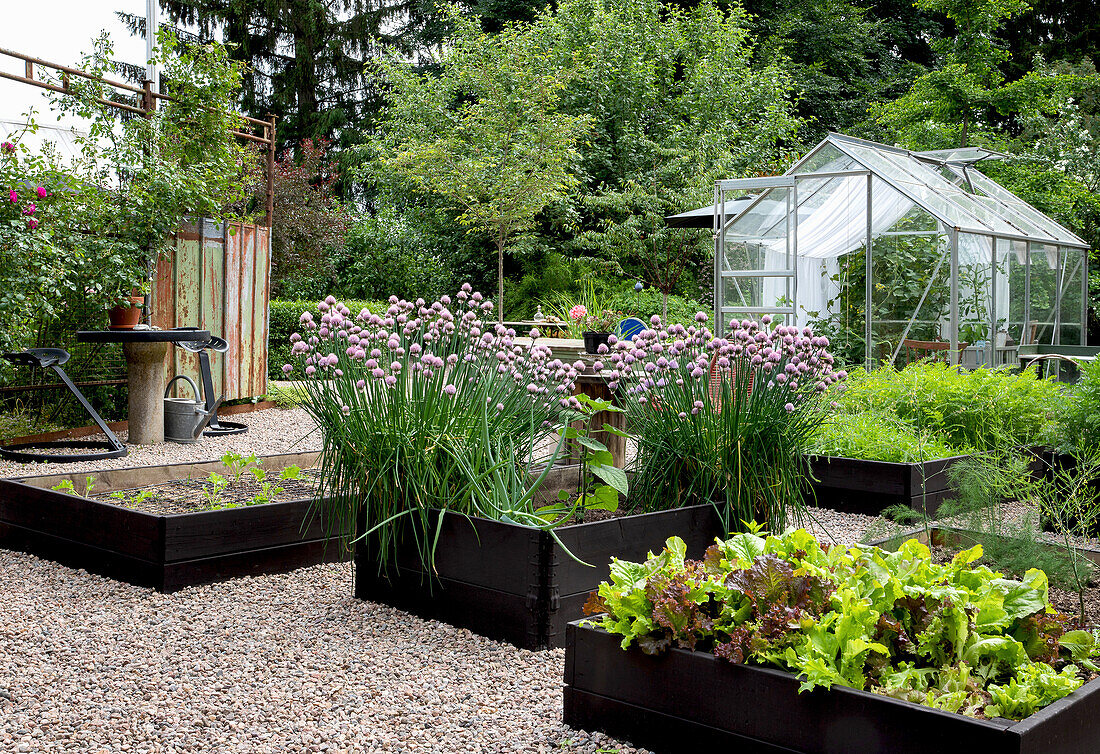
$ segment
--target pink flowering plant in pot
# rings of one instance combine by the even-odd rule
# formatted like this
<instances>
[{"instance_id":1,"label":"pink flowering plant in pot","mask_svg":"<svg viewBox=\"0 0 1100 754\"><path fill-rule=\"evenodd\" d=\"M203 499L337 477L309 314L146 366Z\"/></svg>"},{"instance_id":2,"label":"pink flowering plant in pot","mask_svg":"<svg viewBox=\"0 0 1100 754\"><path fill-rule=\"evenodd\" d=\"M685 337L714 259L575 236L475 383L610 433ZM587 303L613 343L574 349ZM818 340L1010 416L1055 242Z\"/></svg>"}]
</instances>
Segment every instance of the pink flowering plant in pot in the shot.
<instances>
[{"instance_id":1,"label":"pink flowering plant in pot","mask_svg":"<svg viewBox=\"0 0 1100 754\"><path fill-rule=\"evenodd\" d=\"M835 371L827 340L809 330L772 324L770 317L731 323L732 332L725 338L715 337L705 326L707 314L699 312L694 325L664 327L655 315L650 326L629 341L616 341L600 350L613 373L611 387L620 391L638 446L631 487L635 507L652 510L713 502L731 530L742 521L763 521L773 531L783 531L789 514L801 515L807 468L802 453L828 407L824 395L827 386L846 377L844 371Z\"/></svg>"},{"instance_id":2,"label":"pink flowering plant in pot","mask_svg":"<svg viewBox=\"0 0 1100 754\"><path fill-rule=\"evenodd\" d=\"M574 381L583 364L570 365L555 358L533 330L530 344L517 344L515 331L484 320L492 314L493 304L465 284L454 299L446 296L433 303L391 299L385 311L354 313L331 296L301 316L301 331L290 336L292 357L304 364L303 408L315 419L323 434L320 502L331 526L351 526L379 551L379 570L385 571L398 541L415 541L426 566L432 562L443 510L550 529L554 524L538 510L533 497L566 439L555 431L581 408L572 394Z\"/></svg>"}]
</instances>

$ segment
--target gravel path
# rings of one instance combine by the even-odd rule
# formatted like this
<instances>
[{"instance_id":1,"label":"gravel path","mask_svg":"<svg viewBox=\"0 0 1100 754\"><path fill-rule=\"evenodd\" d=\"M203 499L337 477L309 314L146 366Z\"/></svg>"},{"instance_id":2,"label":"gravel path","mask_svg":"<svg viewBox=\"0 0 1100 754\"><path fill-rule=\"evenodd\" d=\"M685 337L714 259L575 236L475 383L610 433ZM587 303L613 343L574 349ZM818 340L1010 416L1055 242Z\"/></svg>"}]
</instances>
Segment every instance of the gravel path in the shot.
<instances>
[{"instance_id":1,"label":"gravel path","mask_svg":"<svg viewBox=\"0 0 1100 754\"><path fill-rule=\"evenodd\" d=\"M195 752L259 754L263 752L637 752L605 736L574 731L561 724L562 650L538 653L516 649L437 622L421 620L391 608L353 599L351 564L317 566L282 575L237 580L165 595L73 570L26 555L0 550L0 743L2 752Z\"/></svg>"},{"instance_id":2,"label":"gravel path","mask_svg":"<svg viewBox=\"0 0 1100 754\"><path fill-rule=\"evenodd\" d=\"M66 472L81 472L101 469L139 467L163 464L216 460L228 452L270 454L321 450L321 439L308 415L302 409L270 409L227 417L249 425L248 433L213 438L205 437L197 444L166 443L150 446L129 446L129 453L126 457L96 461L60 464L52 463L20 463L0 459L0 477L24 476ZM127 432L119 432L119 438L126 442ZM105 439L101 435L82 439Z\"/></svg>"},{"instance_id":3,"label":"gravel path","mask_svg":"<svg viewBox=\"0 0 1100 754\"><path fill-rule=\"evenodd\" d=\"M287 574L241 579L164 595L0 548L0 752L178 753L351 752L570 752L630 754L641 751L602 735L571 730L561 722L561 691L564 651L530 652L353 597L353 567L350 563L316 566ZM228 451L269 454L320 449L320 439L304 411L277 409L243 415L250 433L182 445L133 447L127 458L81 464L0 464L0 477L217 459ZM813 508L803 525L823 540L845 545L888 533L891 526L877 517Z\"/></svg>"}]
</instances>

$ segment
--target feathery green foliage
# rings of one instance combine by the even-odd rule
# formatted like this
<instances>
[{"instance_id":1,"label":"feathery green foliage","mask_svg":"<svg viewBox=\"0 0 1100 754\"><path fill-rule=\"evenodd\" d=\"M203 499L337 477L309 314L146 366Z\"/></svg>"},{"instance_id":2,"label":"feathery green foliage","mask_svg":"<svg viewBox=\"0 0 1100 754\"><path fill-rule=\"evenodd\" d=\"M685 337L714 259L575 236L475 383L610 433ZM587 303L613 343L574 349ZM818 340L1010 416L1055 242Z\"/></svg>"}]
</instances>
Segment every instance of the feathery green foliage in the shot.
<instances>
[{"instance_id":1,"label":"feathery green foliage","mask_svg":"<svg viewBox=\"0 0 1100 754\"><path fill-rule=\"evenodd\" d=\"M1079 454L1100 447L1100 361L1080 363L1080 381L1069 389L1065 402L1059 413L1059 445L1062 450L1074 454Z\"/></svg>"},{"instance_id":2,"label":"feathery green foliage","mask_svg":"<svg viewBox=\"0 0 1100 754\"><path fill-rule=\"evenodd\" d=\"M912 463L967 454L972 449L951 445L925 431L918 430L888 411L868 410L855 412L832 412L822 421L811 439L807 452L814 455L851 458L875 461Z\"/></svg>"},{"instance_id":3,"label":"feathery green foliage","mask_svg":"<svg viewBox=\"0 0 1100 754\"><path fill-rule=\"evenodd\" d=\"M841 412L856 413L871 411L893 416L916 431L925 433L933 439L958 449L990 450L1000 448L1049 444L1055 436L1055 423L1061 404L1060 387L1054 380L1040 379L1032 369L1017 374L1007 369L987 369L961 370L942 363L916 362L899 371L887 366L870 371L854 370L842 390L834 390L833 398Z\"/></svg>"}]
</instances>

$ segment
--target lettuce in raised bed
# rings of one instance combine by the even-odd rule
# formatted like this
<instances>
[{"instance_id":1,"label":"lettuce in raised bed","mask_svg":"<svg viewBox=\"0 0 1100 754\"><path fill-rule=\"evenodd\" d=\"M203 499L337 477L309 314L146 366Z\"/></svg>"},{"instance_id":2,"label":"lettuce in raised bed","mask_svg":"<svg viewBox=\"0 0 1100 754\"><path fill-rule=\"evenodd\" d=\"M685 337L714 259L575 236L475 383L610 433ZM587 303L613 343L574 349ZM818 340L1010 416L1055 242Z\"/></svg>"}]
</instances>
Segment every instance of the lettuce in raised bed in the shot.
<instances>
[{"instance_id":1,"label":"lettuce in raised bed","mask_svg":"<svg viewBox=\"0 0 1100 754\"><path fill-rule=\"evenodd\" d=\"M710 651L727 661L779 667L800 676L800 691L839 684L972 716L1020 719L1082 686L1086 673L1099 670L1093 659L1100 655L1098 636L1085 630L1067 630L1069 619L1055 611L1049 602L1047 575L1032 568L1017 582L974 562L983 555L980 545L958 553L948 564L933 563L928 547L915 540L906 541L895 553L872 547L840 547L821 544L804 529L796 529L774 537L745 532L711 546L702 561L686 560L684 542L670 537L663 551L640 564L613 559L609 581L602 583L586 605L587 614L603 614L594 624L621 637L624 650L633 645L652 655L673 647Z\"/></svg>"}]
</instances>

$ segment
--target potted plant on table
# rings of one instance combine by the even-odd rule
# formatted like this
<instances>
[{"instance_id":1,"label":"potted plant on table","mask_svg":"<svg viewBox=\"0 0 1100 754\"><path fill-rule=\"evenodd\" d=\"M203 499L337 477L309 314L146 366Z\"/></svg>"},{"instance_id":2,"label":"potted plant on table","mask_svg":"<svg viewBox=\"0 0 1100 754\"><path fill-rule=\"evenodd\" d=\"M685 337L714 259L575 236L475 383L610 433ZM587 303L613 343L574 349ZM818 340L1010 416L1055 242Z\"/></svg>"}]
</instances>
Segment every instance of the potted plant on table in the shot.
<instances>
[{"instance_id":1,"label":"potted plant on table","mask_svg":"<svg viewBox=\"0 0 1100 754\"><path fill-rule=\"evenodd\" d=\"M606 309L597 313L590 313L586 311L581 315L580 319L586 352L590 354L600 353L599 345L607 346L611 335L622 318L621 313ZM583 306L578 305L574 310L578 308L584 310ZM569 314L573 318L573 309Z\"/></svg>"}]
</instances>

